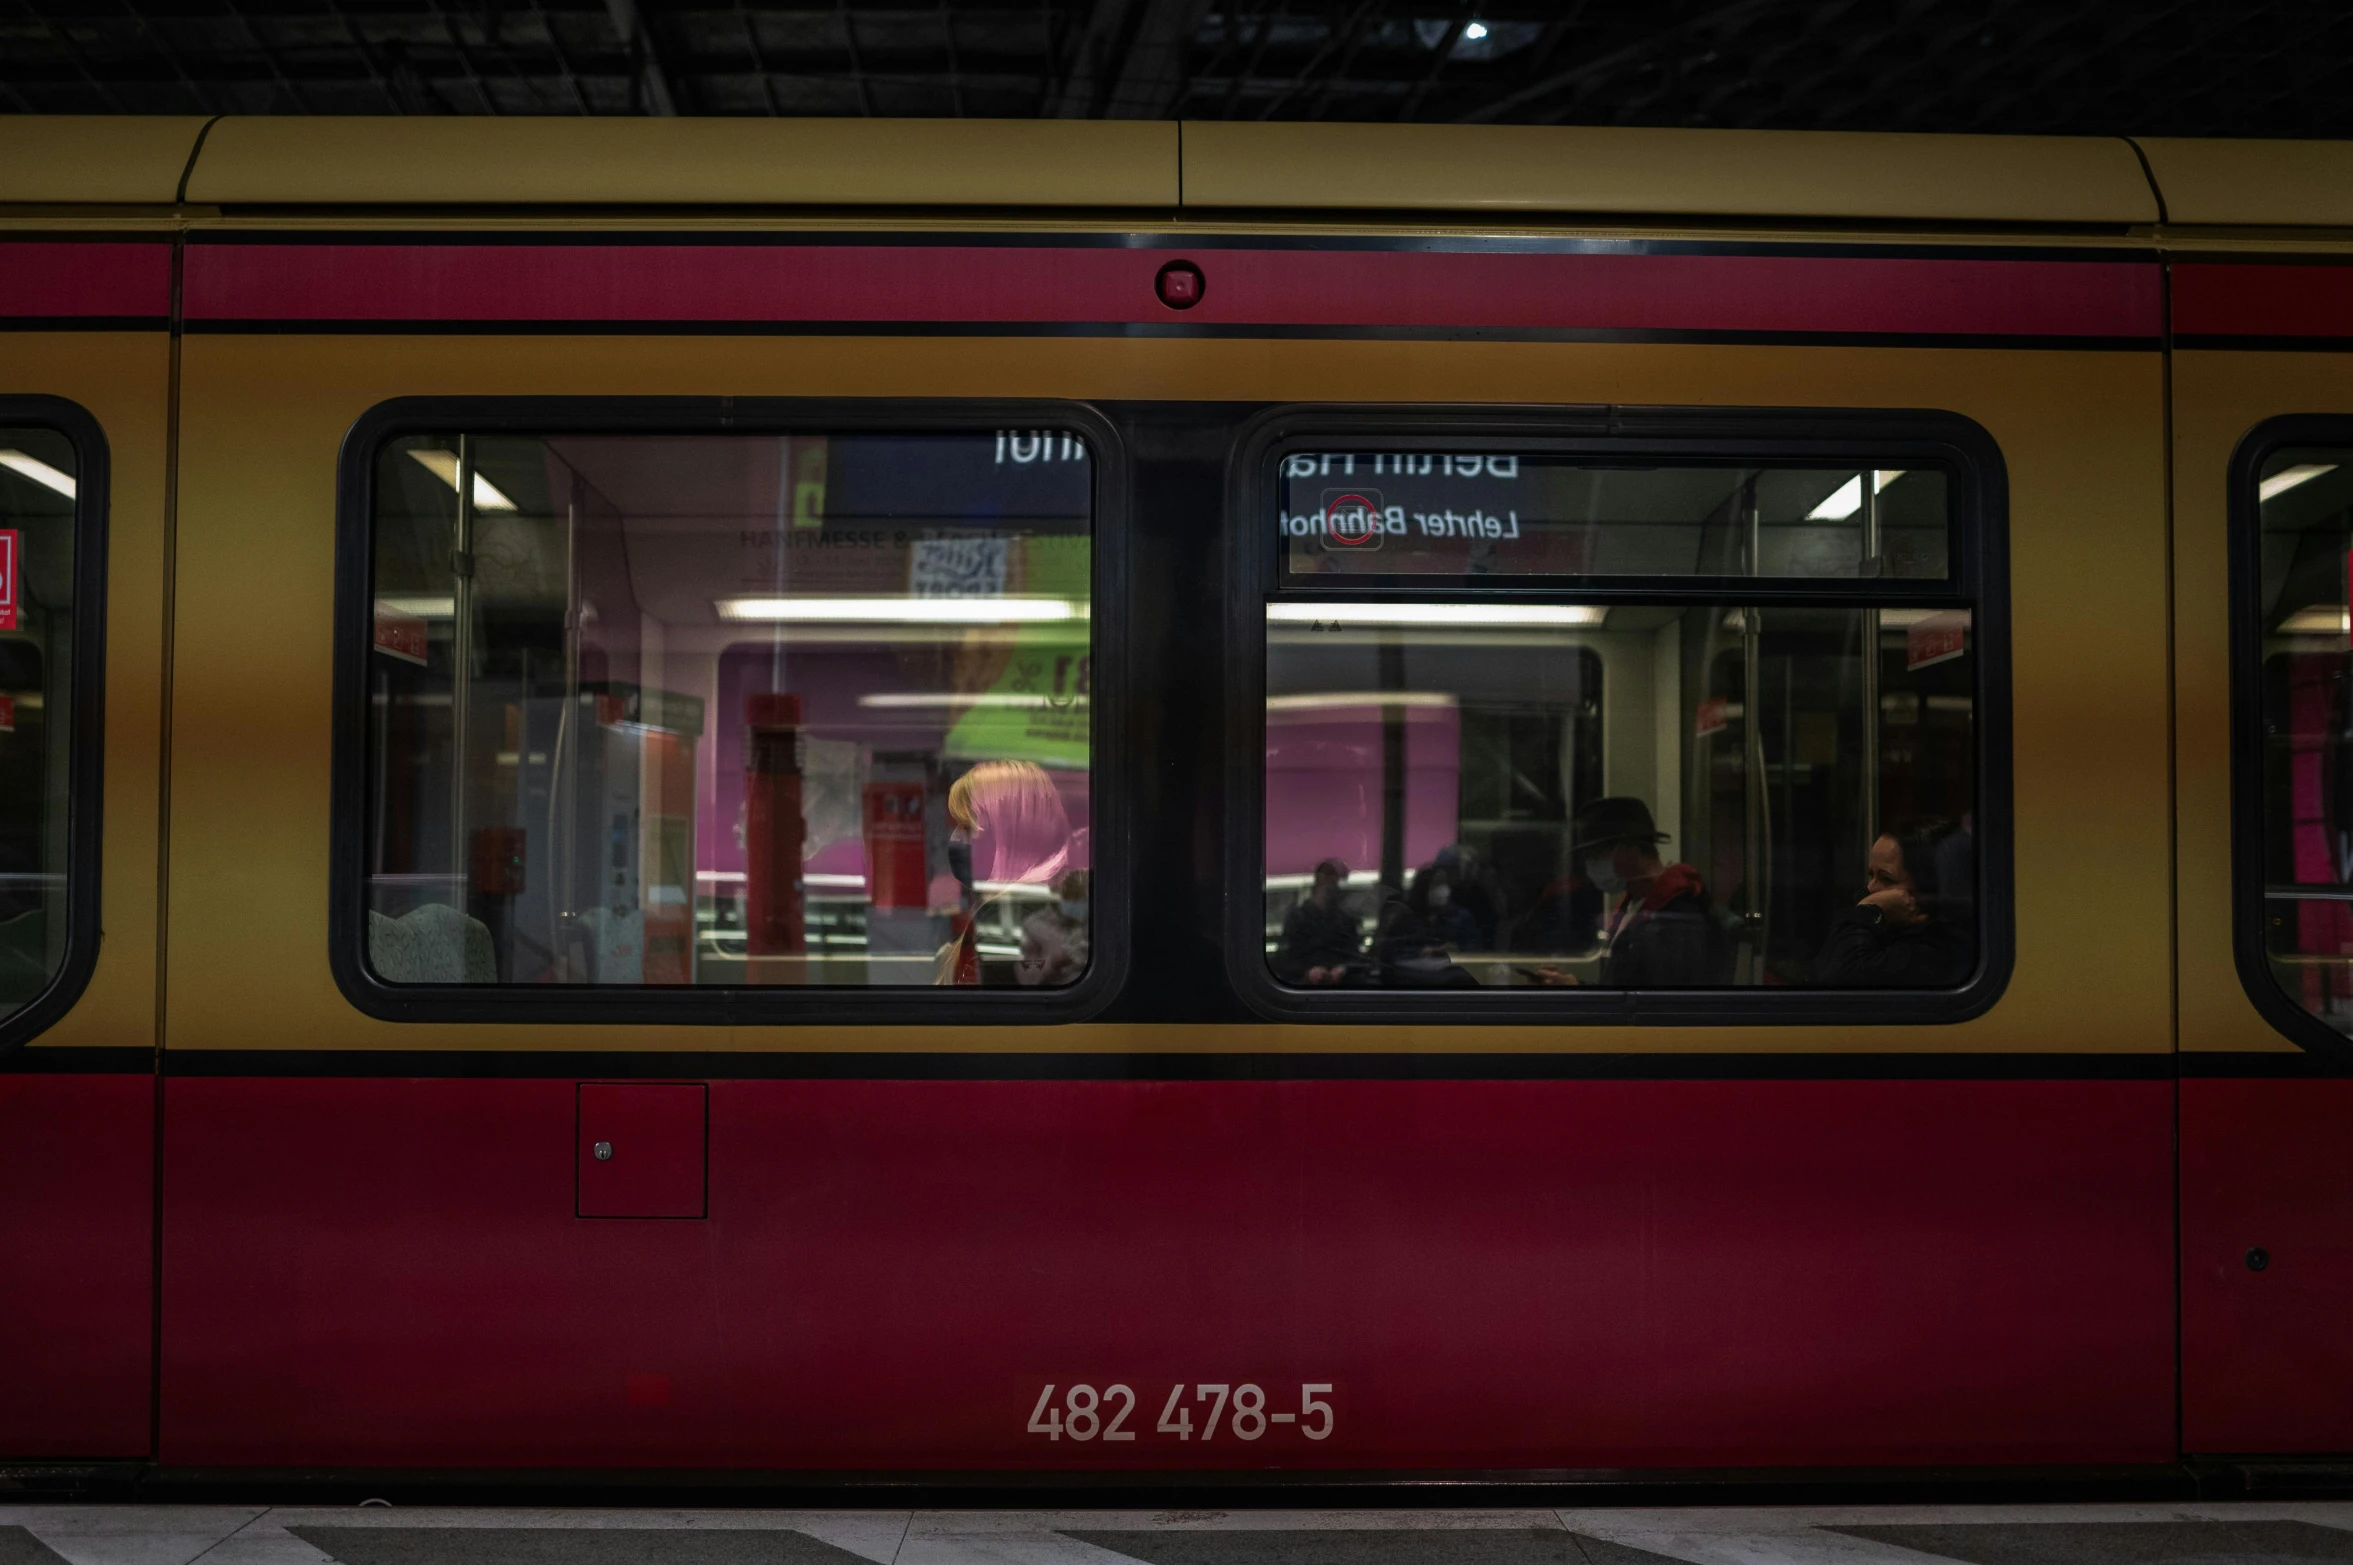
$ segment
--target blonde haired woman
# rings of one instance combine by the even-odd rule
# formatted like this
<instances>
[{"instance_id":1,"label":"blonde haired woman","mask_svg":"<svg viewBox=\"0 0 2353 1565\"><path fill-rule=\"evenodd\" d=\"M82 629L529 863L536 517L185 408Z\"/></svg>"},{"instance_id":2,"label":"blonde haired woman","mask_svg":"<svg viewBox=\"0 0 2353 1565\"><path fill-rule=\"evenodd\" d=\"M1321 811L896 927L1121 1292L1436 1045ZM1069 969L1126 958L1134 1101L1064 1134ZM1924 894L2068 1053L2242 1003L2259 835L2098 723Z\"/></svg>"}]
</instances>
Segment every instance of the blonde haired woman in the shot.
<instances>
[{"instance_id":1,"label":"blonde haired woman","mask_svg":"<svg viewBox=\"0 0 2353 1565\"><path fill-rule=\"evenodd\" d=\"M1053 885L1070 865L1074 836L1060 795L1044 768L1023 759L981 762L951 784L946 805L954 842L968 843L971 853L967 900L982 883L1000 888L954 918L950 940L940 949L935 969L935 985L978 985L980 978L976 931L982 916L1016 884Z\"/></svg>"}]
</instances>

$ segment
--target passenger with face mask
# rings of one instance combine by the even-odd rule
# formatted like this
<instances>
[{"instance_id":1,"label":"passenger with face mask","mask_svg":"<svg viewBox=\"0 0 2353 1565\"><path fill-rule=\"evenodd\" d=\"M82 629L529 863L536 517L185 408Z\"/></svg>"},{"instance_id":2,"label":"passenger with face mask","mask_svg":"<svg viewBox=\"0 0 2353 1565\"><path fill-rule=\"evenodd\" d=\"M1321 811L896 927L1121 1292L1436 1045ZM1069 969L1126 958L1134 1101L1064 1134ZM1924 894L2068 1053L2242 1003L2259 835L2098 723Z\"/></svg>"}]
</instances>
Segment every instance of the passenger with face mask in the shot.
<instances>
[{"instance_id":1,"label":"passenger with face mask","mask_svg":"<svg viewBox=\"0 0 2353 1565\"><path fill-rule=\"evenodd\" d=\"M1712 908L1701 875L1688 864L1661 860L1657 847L1666 840L1643 802L1630 796L1598 799L1577 815L1572 827L1572 857L1606 900L1602 931L1607 944L1596 984L1619 988L1680 988L1719 985L1730 982L1733 950Z\"/></svg>"},{"instance_id":2,"label":"passenger with face mask","mask_svg":"<svg viewBox=\"0 0 2353 1565\"><path fill-rule=\"evenodd\" d=\"M1044 768L1025 760L983 761L955 780L949 791L946 812L951 829L949 859L965 905L951 920L949 939L936 956L934 982L943 985L976 985L984 982L977 933L992 908L1017 884L1052 886L1065 874L1077 843L1057 788Z\"/></svg>"},{"instance_id":3,"label":"passenger with face mask","mask_svg":"<svg viewBox=\"0 0 2353 1565\"><path fill-rule=\"evenodd\" d=\"M1477 979L1451 959L1456 952L1483 948L1484 942L1477 922L1454 898L1454 871L1435 862L1415 875L1404 898L1392 897L1383 908L1375 942L1380 983L1386 987L1419 988L1477 987Z\"/></svg>"}]
</instances>

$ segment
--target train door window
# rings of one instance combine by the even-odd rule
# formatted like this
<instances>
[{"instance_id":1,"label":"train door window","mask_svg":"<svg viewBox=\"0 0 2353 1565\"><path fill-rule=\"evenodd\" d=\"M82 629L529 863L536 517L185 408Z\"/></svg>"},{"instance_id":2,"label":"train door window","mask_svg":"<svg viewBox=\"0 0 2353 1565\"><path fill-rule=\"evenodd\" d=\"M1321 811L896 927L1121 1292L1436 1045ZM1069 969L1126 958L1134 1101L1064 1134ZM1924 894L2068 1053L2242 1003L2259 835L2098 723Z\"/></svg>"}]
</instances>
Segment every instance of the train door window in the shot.
<instances>
[{"instance_id":1,"label":"train door window","mask_svg":"<svg viewBox=\"0 0 2353 1565\"><path fill-rule=\"evenodd\" d=\"M0 399L0 1040L25 1037L72 1002L95 960L97 819L85 801L95 800L99 574L103 560L104 446L97 430L80 410L44 399Z\"/></svg>"},{"instance_id":2,"label":"train door window","mask_svg":"<svg viewBox=\"0 0 2353 1565\"><path fill-rule=\"evenodd\" d=\"M761 432L474 428L454 420L381 439L369 463L360 915L365 976L377 990L729 994L783 1001L824 991L1066 994L1096 966L1093 598L1100 435L1075 427L844 428L817 422Z\"/></svg>"},{"instance_id":3,"label":"train door window","mask_svg":"<svg viewBox=\"0 0 2353 1565\"><path fill-rule=\"evenodd\" d=\"M2237 464L2241 668L2253 687L2242 684L2241 720L2254 719L2257 729L2240 746L2241 971L2257 1002L2298 1036L2338 1050L2353 1031L2353 636L2348 636L2349 576L2353 576L2353 423L2291 419L2257 432Z\"/></svg>"},{"instance_id":4,"label":"train door window","mask_svg":"<svg viewBox=\"0 0 2353 1565\"><path fill-rule=\"evenodd\" d=\"M1950 1017L1989 1002L1984 975L2000 965L1987 864L2000 810L1987 785L1991 602L1983 568L1989 452L1972 425L1945 439L1658 447L1478 439L1474 425L1459 439L1294 434L1264 456L1255 526L1267 566L1248 632L1263 649L1258 904L1246 932L1262 999L1291 1014L1446 1006L1469 1016L1645 1008L1758 1016L1823 1002L1890 1016Z\"/></svg>"}]
</instances>

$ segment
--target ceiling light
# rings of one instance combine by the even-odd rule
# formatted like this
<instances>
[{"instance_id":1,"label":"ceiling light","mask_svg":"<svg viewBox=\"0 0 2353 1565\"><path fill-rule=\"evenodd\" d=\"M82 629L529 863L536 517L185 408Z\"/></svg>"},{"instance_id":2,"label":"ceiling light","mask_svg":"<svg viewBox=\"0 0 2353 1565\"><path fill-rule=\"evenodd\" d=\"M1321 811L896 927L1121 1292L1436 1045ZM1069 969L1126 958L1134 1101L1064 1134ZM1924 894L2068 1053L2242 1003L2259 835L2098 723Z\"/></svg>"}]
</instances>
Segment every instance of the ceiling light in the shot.
<instances>
[{"instance_id":1,"label":"ceiling light","mask_svg":"<svg viewBox=\"0 0 2353 1565\"><path fill-rule=\"evenodd\" d=\"M20 450L0 449L0 465L52 490L70 499L76 497L77 485L73 476Z\"/></svg>"},{"instance_id":2,"label":"ceiling light","mask_svg":"<svg viewBox=\"0 0 2353 1565\"><path fill-rule=\"evenodd\" d=\"M1846 482L1808 513L1807 521L1837 521L1846 519L1860 510L1863 498L1861 477L1859 474Z\"/></svg>"},{"instance_id":3,"label":"ceiling light","mask_svg":"<svg viewBox=\"0 0 2353 1565\"><path fill-rule=\"evenodd\" d=\"M449 619L455 616L455 599L451 596L393 596L374 599L377 610L427 619Z\"/></svg>"},{"instance_id":4,"label":"ceiling light","mask_svg":"<svg viewBox=\"0 0 2353 1565\"><path fill-rule=\"evenodd\" d=\"M412 449L408 454L453 490L458 489L459 461L455 453L441 450ZM518 509L514 501L477 471L473 475L474 503L478 509L489 511L514 511Z\"/></svg>"},{"instance_id":5,"label":"ceiling light","mask_svg":"<svg viewBox=\"0 0 2353 1565\"><path fill-rule=\"evenodd\" d=\"M2316 606L2300 610L2286 617L2277 628L2281 634L2346 634L2353 626L2353 617L2342 607Z\"/></svg>"},{"instance_id":6,"label":"ceiling light","mask_svg":"<svg viewBox=\"0 0 2353 1565\"><path fill-rule=\"evenodd\" d=\"M1465 25L1462 32L1462 38L1469 41L1478 41L1488 36L1489 29L1483 22L1472 20Z\"/></svg>"},{"instance_id":7,"label":"ceiling light","mask_svg":"<svg viewBox=\"0 0 2353 1565\"><path fill-rule=\"evenodd\" d=\"M2337 464L2303 464L2288 468L2262 479L2259 485L2259 500L2267 502L2314 479L2336 470ZM8 454L0 453L0 461L5 461Z\"/></svg>"},{"instance_id":8,"label":"ceiling light","mask_svg":"<svg viewBox=\"0 0 2353 1565\"><path fill-rule=\"evenodd\" d=\"M865 694L858 698L859 707L875 709L909 709L974 707L1058 710L1087 707L1088 699L1080 695L1058 699L1042 694L1018 694L991 692L897 692Z\"/></svg>"},{"instance_id":9,"label":"ceiling light","mask_svg":"<svg viewBox=\"0 0 2353 1565\"><path fill-rule=\"evenodd\" d=\"M1264 704L1269 711L1329 710L1375 706L1407 708L1455 708L1460 702L1454 693L1421 691L1363 692L1336 692L1269 696Z\"/></svg>"},{"instance_id":10,"label":"ceiling light","mask_svg":"<svg viewBox=\"0 0 2353 1565\"><path fill-rule=\"evenodd\" d=\"M1969 624L1972 611L1968 609L1884 608L1877 611L1880 625L1885 629L1908 628L1933 618L1950 616L1962 624Z\"/></svg>"},{"instance_id":11,"label":"ceiling light","mask_svg":"<svg viewBox=\"0 0 2353 1565\"><path fill-rule=\"evenodd\" d=\"M784 623L849 623L985 625L1068 621L1088 618L1089 605L1062 599L997 597L887 598L746 597L714 600L713 607L721 620Z\"/></svg>"},{"instance_id":12,"label":"ceiling light","mask_svg":"<svg viewBox=\"0 0 2353 1565\"><path fill-rule=\"evenodd\" d=\"M1608 612L1605 607L1590 605L1483 603L1327 603L1294 601L1267 604L1267 620L1272 623L1307 623L1362 627L1545 628L1600 625Z\"/></svg>"}]
</instances>

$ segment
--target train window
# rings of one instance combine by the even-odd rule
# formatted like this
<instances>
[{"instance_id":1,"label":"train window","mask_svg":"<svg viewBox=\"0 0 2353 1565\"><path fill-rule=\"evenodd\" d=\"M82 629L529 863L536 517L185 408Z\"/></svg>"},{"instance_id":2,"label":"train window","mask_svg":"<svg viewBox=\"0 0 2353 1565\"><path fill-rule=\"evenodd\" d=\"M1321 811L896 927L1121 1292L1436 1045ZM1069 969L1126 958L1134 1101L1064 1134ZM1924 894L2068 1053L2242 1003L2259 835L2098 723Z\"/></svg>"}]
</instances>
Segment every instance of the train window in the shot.
<instances>
[{"instance_id":1,"label":"train window","mask_svg":"<svg viewBox=\"0 0 2353 1565\"><path fill-rule=\"evenodd\" d=\"M377 443L370 466L362 899L366 975L381 987L615 991L1072 990L1094 967L1092 629L1098 441L1077 428L839 429L818 425L757 433L414 429Z\"/></svg>"},{"instance_id":2,"label":"train window","mask_svg":"<svg viewBox=\"0 0 2353 1565\"><path fill-rule=\"evenodd\" d=\"M1362 993L1446 992L1452 1006L1521 1014L1681 993L1732 1017L1746 1004L1845 994L1847 1006L1950 1015L1988 970L1986 608L1980 572L1961 546L1981 536L1982 489L1960 451L1770 461L1428 443L1304 445L1268 454L1275 568L1263 594L1262 901L1250 935L1278 1010L1375 1009Z\"/></svg>"},{"instance_id":3,"label":"train window","mask_svg":"<svg viewBox=\"0 0 2353 1565\"><path fill-rule=\"evenodd\" d=\"M76 802L95 797L98 626L89 607L98 597L103 558L104 447L96 429L79 410L44 399L0 399L0 1038L24 1038L68 1006L86 980L95 955L96 814ZM21 423L9 416L21 407L37 416Z\"/></svg>"},{"instance_id":4,"label":"train window","mask_svg":"<svg viewBox=\"0 0 2353 1565\"><path fill-rule=\"evenodd\" d=\"M2353 642L2348 633L2349 579L2353 566L2353 430L2339 429L2330 444L2266 442L2239 474L2242 507L2254 512L2252 558L2242 555L2242 594L2253 590L2254 668L2261 733L2240 754L2259 769L2250 795L2261 802L2252 825L2260 841L2242 846L2241 872L2255 871L2256 961L2241 961L2251 987L2276 1013L2280 999L2307 1034L2316 1020L2326 1041L2353 1035Z\"/></svg>"},{"instance_id":5,"label":"train window","mask_svg":"<svg viewBox=\"0 0 2353 1565\"><path fill-rule=\"evenodd\" d=\"M1622 466L1528 452L1423 451L1292 452L1281 466L1283 570L1289 580L1373 576L1648 578L1729 577L1942 580L1949 574L1946 484L1942 472L1722 465Z\"/></svg>"}]
</instances>

